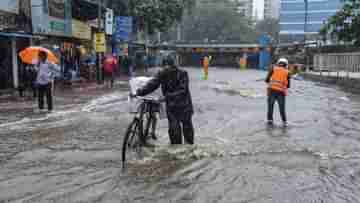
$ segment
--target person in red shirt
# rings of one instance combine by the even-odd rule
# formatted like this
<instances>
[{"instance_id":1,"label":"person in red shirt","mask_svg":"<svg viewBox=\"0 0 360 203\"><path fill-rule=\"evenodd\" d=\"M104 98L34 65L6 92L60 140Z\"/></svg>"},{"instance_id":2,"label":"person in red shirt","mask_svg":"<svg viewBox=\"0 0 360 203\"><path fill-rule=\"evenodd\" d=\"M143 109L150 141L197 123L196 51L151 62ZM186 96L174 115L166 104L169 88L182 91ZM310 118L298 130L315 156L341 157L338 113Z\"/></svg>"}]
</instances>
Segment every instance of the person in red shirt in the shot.
<instances>
[{"instance_id":1,"label":"person in red shirt","mask_svg":"<svg viewBox=\"0 0 360 203\"><path fill-rule=\"evenodd\" d=\"M104 77L107 84L111 83L110 84L110 88L113 88L114 82L115 73L115 69L118 63L116 58L115 55L113 55L105 58L104 63Z\"/></svg>"}]
</instances>

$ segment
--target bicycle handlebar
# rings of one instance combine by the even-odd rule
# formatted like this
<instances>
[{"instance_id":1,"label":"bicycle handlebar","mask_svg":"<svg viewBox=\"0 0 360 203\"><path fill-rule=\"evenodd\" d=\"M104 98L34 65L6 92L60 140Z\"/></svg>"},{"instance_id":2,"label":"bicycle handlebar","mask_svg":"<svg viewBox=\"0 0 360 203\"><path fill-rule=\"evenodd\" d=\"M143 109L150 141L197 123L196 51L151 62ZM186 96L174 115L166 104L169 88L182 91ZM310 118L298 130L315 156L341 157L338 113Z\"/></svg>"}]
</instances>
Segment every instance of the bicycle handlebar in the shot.
<instances>
[{"instance_id":1,"label":"bicycle handlebar","mask_svg":"<svg viewBox=\"0 0 360 203\"><path fill-rule=\"evenodd\" d=\"M162 103L160 102L165 102L165 98L163 97L158 98L151 96L142 96L130 95L130 98L135 98L145 101L152 101Z\"/></svg>"}]
</instances>

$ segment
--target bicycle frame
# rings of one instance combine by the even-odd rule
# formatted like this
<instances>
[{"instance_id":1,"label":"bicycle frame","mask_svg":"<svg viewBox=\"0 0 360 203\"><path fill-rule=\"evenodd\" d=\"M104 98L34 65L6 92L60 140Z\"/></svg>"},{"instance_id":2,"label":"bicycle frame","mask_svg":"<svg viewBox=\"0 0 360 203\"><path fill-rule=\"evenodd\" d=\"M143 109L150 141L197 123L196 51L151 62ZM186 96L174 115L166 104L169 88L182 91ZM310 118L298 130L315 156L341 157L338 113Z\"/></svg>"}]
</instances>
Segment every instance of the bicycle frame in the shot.
<instances>
[{"instance_id":1,"label":"bicycle frame","mask_svg":"<svg viewBox=\"0 0 360 203\"><path fill-rule=\"evenodd\" d=\"M141 102L136 112L135 116L133 120L129 126L124 138L122 153L123 167L125 167L126 153L127 149L132 148L136 150L140 150L142 146L146 145L147 138L149 134L150 127L152 127L153 136L155 135L156 126L157 118L155 114L158 112L156 104L160 106L160 100L151 99L145 98L140 98ZM147 121L144 126L145 119ZM147 120L144 118L147 116ZM156 139L156 137L152 138ZM145 126L145 131L144 129Z\"/></svg>"},{"instance_id":2,"label":"bicycle frame","mask_svg":"<svg viewBox=\"0 0 360 203\"><path fill-rule=\"evenodd\" d=\"M154 134L156 129L157 119L155 114L157 113L155 105L160 105L160 101L158 100L153 99L149 98L139 98L143 101L142 102L139 107L139 111L135 117L139 122L140 124L141 139L144 143L149 134L150 127L152 127L152 130ZM147 122L144 127L144 119L147 114L148 116Z\"/></svg>"}]
</instances>

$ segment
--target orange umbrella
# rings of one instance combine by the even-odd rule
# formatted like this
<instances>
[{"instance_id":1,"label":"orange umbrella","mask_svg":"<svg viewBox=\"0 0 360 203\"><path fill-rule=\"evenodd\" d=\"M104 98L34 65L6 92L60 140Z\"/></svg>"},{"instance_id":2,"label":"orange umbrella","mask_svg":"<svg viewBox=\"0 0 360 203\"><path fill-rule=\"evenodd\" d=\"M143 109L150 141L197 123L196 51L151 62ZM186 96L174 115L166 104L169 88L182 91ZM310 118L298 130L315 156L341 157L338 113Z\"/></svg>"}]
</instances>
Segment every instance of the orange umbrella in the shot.
<instances>
[{"instance_id":1,"label":"orange umbrella","mask_svg":"<svg viewBox=\"0 0 360 203\"><path fill-rule=\"evenodd\" d=\"M31 46L21 51L19 54L20 57L23 62L29 64L37 64L39 61L39 52L42 51L47 53L48 57L48 61L52 62L53 63L59 63L59 61L55 54L53 53L49 50L45 48L41 47Z\"/></svg>"}]
</instances>

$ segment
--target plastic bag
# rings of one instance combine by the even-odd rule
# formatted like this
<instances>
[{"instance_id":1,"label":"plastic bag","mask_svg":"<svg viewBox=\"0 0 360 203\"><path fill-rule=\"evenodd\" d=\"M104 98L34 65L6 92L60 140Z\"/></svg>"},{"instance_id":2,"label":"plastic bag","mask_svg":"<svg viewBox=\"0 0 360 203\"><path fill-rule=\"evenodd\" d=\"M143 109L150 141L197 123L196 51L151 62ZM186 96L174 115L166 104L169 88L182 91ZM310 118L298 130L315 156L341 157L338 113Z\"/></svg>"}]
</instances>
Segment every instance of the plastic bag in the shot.
<instances>
[{"instance_id":1,"label":"plastic bag","mask_svg":"<svg viewBox=\"0 0 360 203\"><path fill-rule=\"evenodd\" d=\"M152 78L150 77L135 77L130 80L130 87L131 93L135 95L137 90L142 87L146 85L148 81L149 82Z\"/></svg>"},{"instance_id":2,"label":"plastic bag","mask_svg":"<svg viewBox=\"0 0 360 203\"><path fill-rule=\"evenodd\" d=\"M152 78L153 77L134 77L129 81L130 85L130 89L131 93L135 95L138 89L141 88L147 84ZM137 113L139 109L141 102L141 100L134 98L130 98L128 99L129 105L129 109L130 113ZM165 103L161 103L160 106L160 119L166 118L166 113L165 106L162 105ZM162 95L160 90L157 90L147 96L155 98L162 98Z\"/></svg>"}]
</instances>

